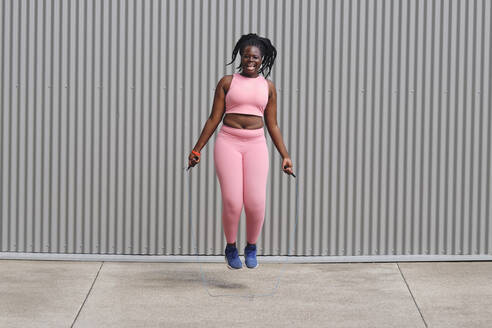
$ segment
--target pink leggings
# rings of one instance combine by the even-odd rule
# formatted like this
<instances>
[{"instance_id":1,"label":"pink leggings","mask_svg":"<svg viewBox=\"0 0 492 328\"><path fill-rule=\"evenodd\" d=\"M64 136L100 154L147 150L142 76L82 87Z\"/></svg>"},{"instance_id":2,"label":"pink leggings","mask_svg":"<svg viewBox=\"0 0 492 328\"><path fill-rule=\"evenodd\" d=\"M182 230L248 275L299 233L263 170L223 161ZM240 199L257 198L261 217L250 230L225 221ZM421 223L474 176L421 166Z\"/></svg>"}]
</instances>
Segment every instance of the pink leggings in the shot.
<instances>
[{"instance_id":1,"label":"pink leggings","mask_svg":"<svg viewBox=\"0 0 492 328\"><path fill-rule=\"evenodd\" d=\"M237 233L241 211L244 203L246 218L246 232L247 242L255 244L260 233L264 221L266 197L266 189L269 166L268 150L263 128L257 129L240 129L222 125L215 142L214 153L215 170L220 183L222 199L222 221L227 244L236 242Z\"/></svg>"}]
</instances>

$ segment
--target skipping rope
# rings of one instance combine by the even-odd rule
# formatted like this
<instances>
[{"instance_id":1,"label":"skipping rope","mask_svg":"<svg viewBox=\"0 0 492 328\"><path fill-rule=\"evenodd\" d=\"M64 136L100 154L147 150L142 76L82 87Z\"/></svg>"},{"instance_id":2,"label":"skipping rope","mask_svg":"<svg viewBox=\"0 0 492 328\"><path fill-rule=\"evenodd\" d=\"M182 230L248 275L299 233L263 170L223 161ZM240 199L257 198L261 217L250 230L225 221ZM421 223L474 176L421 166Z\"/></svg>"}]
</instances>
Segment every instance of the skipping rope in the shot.
<instances>
[{"instance_id":1,"label":"skipping rope","mask_svg":"<svg viewBox=\"0 0 492 328\"><path fill-rule=\"evenodd\" d=\"M285 272L285 265L288 261L289 249L288 251L286 259L282 266L281 272L277 277L277 281L275 285L270 293L260 294L249 294L245 295L233 294L216 294L218 295L211 294L208 288L208 282L204 274L202 267L202 261L199 261L198 248L194 241L194 237L191 206L192 202L192 180L190 174L189 185L189 191L188 195L189 201L189 223L191 228L192 240L192 247L194 243L196 252L197 260L200 264L200 268L201 278L203 286L207 292L210 297L241 297L248 298L252 301L256 297L260 297L273 296L278 289L281 275ZM298 218L298 180L294 174L288 174L296 178L296 202L295 207L296 209L295 224L293 232L295 236L297 228ZM188 171L192 167L190 166L184 170Z\"/></svg>"}]
</instances>

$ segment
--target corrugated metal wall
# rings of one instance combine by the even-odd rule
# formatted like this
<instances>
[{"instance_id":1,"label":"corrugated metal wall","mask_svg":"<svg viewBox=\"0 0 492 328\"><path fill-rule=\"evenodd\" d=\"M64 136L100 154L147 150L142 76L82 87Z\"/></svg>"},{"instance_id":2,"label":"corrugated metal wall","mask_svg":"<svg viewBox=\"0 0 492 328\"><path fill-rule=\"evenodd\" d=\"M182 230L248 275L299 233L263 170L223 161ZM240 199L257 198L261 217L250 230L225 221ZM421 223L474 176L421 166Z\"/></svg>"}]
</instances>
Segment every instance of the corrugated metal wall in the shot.
<instances>
[{"instance_id":1,"label":"corrugated metal wall","mask_svg":"<svg viewBox=\"0 0 492 328\"><path fill-rule=\"evenodd\" d=\"M228 65L234 45L242 33L255 32L269 37L280 52L271 77L278 89L278 122L299 179L298 227L294 232L296 209L295 180L280 172L281 158L267 135L271 159L265 222L258 245L262 255L492 254L491 133L492 128L491 1L225 1L10 1L1 1L0 171L1 175L0 252L29 252L115 254L222 254L225 242L222 230L220 191L213 164L214 133L204 150L202 162L188 174L185 170L188 152L192 149L210 112L215 86L221 76L234 72ZM245 217L242 213L238 244L245 244ZM190 228L188 188L192 187L192 224ZM192 248L191 228L198 250Z\"/></svg>"}]
</instances>

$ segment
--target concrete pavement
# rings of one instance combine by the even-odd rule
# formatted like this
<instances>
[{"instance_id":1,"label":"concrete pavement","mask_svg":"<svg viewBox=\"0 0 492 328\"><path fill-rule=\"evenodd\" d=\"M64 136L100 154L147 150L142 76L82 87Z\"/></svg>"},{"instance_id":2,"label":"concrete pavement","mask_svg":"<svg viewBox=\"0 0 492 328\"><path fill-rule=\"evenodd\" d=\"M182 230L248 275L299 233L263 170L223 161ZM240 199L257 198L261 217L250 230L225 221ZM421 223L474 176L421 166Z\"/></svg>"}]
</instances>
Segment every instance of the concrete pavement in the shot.
<instances>
[{"instance_id":1,"label":"concrete pavement","mask_svg":"<svg viewBox=\"0 0 492 328\"><path fill-rule=\"evenodd\" d=\"M120 327L379 327L479 327L492 328L492 262L429 262L361 263L285 264L262 263L259 256L260 267L256 269L229 270L224 263L169 263L0 260L0 327Z\"/></svg>"}]
</instances>

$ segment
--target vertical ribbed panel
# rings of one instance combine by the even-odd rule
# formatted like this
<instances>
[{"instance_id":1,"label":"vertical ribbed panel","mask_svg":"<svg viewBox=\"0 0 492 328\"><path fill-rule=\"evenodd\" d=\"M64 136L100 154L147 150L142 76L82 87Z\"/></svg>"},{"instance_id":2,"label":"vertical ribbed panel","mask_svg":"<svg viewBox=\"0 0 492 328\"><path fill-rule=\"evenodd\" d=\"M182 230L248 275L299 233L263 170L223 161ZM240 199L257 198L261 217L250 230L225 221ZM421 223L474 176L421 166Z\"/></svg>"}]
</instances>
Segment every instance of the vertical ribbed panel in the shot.
<instances>
[{"instance_id":1,"label":"vertical ribbed panel","mask_svg":"<svg viewBox=\"0 0 492 328\"><path fill-rule=\"evenodd\" d=\"M258 243L260 255L492 254L491 134L492 128L491 1L411 1L290 1L178 1L37 1L16 0L0 2L0 60L1 66L0 111L0 252L152 254L222 254L225 244L221 221L221 197L213 163L214 134L202 152L202 163L187 173L187 155L196 142L211 109L215 87L222 75L233 73L233 65L225 66L240 35L251 31L269 37L279 52L272 76L278 92L278 123L298 177L299 199L297 231L295 180L280 172L281 158L267 133L270 161L265 223ZM238 236L238 246L245 243L245 216L243 211ZM198 249L192 245L192 228ZM192 188L191 208L187 191ZM194 226L189 224L190 207Z\"/></svg>"}]
</instances>

